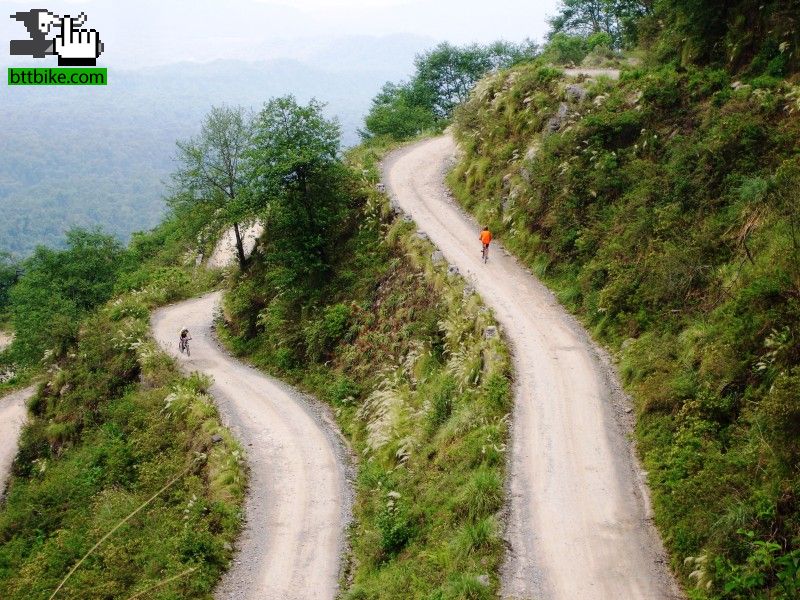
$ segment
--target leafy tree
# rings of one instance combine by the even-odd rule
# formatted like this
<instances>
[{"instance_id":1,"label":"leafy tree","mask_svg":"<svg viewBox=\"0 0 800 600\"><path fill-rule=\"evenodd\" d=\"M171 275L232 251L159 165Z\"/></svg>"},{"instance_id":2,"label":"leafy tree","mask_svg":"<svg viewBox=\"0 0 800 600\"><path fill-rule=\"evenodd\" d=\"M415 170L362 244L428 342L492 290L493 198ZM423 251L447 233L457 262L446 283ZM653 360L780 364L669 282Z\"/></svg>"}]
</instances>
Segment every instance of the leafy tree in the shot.
<instances>
[{"instance_id":1,"label":"leafy tree","mask_svg":"<svg viewBox=\"0 0 800 600\"><path fill-rule=\"evenodd\" d=\"M586 38L580 35L569 35L562 32L553 34L543 54L545 59L559 65L578 64L587 56L589 50Z\"/></svg>"},{"instance_id":2,"label":"leafy tree","mask_svg":"<svg viewBox=\"0 0 800 600\"><path fill-rule=\"evenodd\" d=\"M455 107L467 99L476 82L489 71L507 67L536 56L539 47L530 40L520 44L499 41L484 47L476 44L460 47L447 43L443 43L431 50L417 56L415 62L415 74L409 82L397 84L387 83L373 100L372 107L366 119L366 129L360 133L364 139L385 134L396 139L407 139L450 118Z\"/></svg>"},{"instance_id":3,"label":"leafy tree","mask_svg":"<svg viewBox=\"0 0 800 600\"><path fill-rule=\"evenodd\" d=\"M9 304L9 293L11 288L18 278L18 266L12 260L10 254L6 253L0 252L0 325L5 319Z\"/></svg>"},{"instance_id":4,"label":"leafy tree","mask_svg":"<svg viewBox=\"0 0 800 600\"><path fill-rule=\"evenodd\" d=\"M489 71L510 66L535 55L536 46L530 43L518 45L500 41L488 46L474 44L463 47L457 47L445 42L433 49L418 56L415 61L416 70L415 83L429 90L429 98L433 101L430 107L436 118L445 119L450 117L455 107L467 99L476 82Z\"/></svg>"},{"instance_id":5,"label":"leafy tree","mask_svg":"<svg viewBox=\"0 0 800 600\"><path fill-rule=\"evenodd\" d=\"M347 196L346 191L347 174L339 159L340 129L337 122L325 118L322 113L324 106L314 99L303 107L291 95L270 100L257 117L254 130L253 145L248 154L248 177L251 187L251 196L265 222L268 233L268 244L274 244L280 251L270 254L277 260L272 275L273 283L287 295L298 294L315 288L331 262Z\"/></svg>"},{"instance_id":6,"label":"leafy tree","mask_svg":"<svg viewBox=\"0 0 800 600\"><path fill-rule=\"evenodd\" d=\"M435 125L436 119L430 108L431 103L426 90L413 83L407 83L395 84L388 81L383 87L381 91L372 101L372 107L365 121L366 130L360 132L363 139L375 136L390 136L399 139L410 138Z\"/></svg>"},{"instance_id":7,"label":"leafy tree","mask_svg":"<svg viewBox=\"0 0 800 600\"><path fill-rule=\"evenodd\" d=\"M47 349L54 348L60 353L77 334L80 318L87 312L110 298L118 275L126 265L126 252L115 239L96 230L92 231L73 229L66 234L66 250L58 251L39 246L31 257L22 263L23 274L10 292L11 316L16 336L12 351L23 361L38 361Z\"/></svg>"},{"instance_id":8,"label":"leafy tree","mask_svg":"<svg viewBox=\"0 0 800 600\"><path fill-rule=\"evenodd\" d=\"M653 0L562 0L558 14L549 21L552 28L551 38L557 34L567 34L587 37L593 34L604 33L610 37L612 47L617 49L632 45L636 40L636 22L642 17L652 12Z\"/></svg>"},{"instance_id":9,"label":"leafy tree","mask_svg":"<svg viewBox=\"0 0 800 600\"><path fill-rule=\"evenodd\" d=\"M172 201L172 206L201 203L210 203L218 207L220 216L224 223L232 225L235 233L238 260L240 267L244 268L246 261L239 224L252 214L245 195L241 193L245 188L243 177L242 162L252 137L252 117L241 107L213 107L205 119L199 136L184 142L178 142L178 156L181 166L174 176L180 191Z\"/></svg>"}]
</instances>

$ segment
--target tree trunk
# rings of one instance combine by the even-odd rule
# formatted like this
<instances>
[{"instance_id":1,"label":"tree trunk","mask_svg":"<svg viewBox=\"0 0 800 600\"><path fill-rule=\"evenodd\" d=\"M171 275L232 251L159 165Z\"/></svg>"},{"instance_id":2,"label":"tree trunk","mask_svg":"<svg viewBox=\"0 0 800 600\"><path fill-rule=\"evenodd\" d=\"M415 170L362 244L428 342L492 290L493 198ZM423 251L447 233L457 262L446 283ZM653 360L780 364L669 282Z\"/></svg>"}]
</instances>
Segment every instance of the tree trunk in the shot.
<instances>
[{"instance_id":1,"label":"tree trunk","mask_svg":"<svg viewBox=\"0 0 800 600\"><path fill-rule=\"evenodd\" d=\"M246 266L246 257L244 251L242 239L238 223L234 223L233 226L235 234L236 241L237 253L239 265L241 270L244 270Z\"/></svg>"}]
</instances>

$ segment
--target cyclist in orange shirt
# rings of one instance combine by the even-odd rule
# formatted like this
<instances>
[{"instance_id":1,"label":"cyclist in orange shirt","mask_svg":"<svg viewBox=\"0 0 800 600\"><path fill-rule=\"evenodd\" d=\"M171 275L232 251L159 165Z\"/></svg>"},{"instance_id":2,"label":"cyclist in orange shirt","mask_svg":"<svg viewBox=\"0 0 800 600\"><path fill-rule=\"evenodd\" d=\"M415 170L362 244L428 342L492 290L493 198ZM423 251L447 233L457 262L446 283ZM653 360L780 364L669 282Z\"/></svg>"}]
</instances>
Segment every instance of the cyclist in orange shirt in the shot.
<instances>
[{"instance_id":1,"label":"cyclist in orange shirt","mask_svg":"<svg viewBox=\"0 0 800 600\"><path fill-rule=\"evenodd\" d=\"M483 244L482 255L483 261L486 262L488 261L489 246L492 240L492 235L489 229L486 225L481 232L479 238Z\"/></svg>"}]
</instances>

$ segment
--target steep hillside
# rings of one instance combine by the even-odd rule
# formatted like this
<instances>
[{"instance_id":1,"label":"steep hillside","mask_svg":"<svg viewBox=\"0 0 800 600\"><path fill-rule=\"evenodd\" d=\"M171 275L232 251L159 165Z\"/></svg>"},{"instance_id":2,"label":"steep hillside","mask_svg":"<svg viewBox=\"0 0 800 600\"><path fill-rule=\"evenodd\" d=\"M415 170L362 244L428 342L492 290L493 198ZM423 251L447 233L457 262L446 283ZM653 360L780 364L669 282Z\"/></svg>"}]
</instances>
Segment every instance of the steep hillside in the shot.
<instances>
[{"instance_id":1,"label":"steep hillside","mask_svg":"<svg viewBox=\"0 0 800 600\"><path fill-rule=\"evenodd\" d=\"M637 403L637 437L654 495L656 521L672 554L672 564L696 598L795 598L800 560L800 444L800 215L797 192L800 187L800 158L796 150L800 132L800 88L775 77L762 76L744 83L719 70L694 68L625 71L618 82L605 79L565 79L559 71L534 63L501 72L482 81L457 115L455 130L464 154L449 179L461 202L497 233L617 355L622 378Z\"/></svg>"},{"instance_id":2,"label":"steep hillside","mask_svg":"<svg viewBox=\"0 0 800 600\"><path fill-rule=\"evenodd\" d=\"M219 280L214 273L177 266L199 232L187 226L193 219L173 217L152 233L138 236L123 261L136 267L119 274L111 300L85 312L43 313L51 320L74 321L74 337L64 337L60 328L50 340L45 381L29 403L29 421L23 431L6 499L0 507L0 598L47 599L60 587L58 597L88 599L132 597L141 593L154 598L207 598L232 555L232 545L240 527L240 513L246 480L241 449L221 424L207 390L211 382L200 375L182 377L172 360L158 350L148 333L150 309L209 288ZM91 283L73 271L69 285L87 290ZM27 284L34 292L45 278L43 274Z\"/></svg>"},{"instance_id":3,"label":"steep hillside","mask_svg":"<svg viewBox=\"0 0 800 600\"><path fill-rule=\"evenodd\" d=\"M743 72L754 76L764 74L780 76L796 73L800 67L800 0L672 0L665 2L640 2L648 7L649 16L637 25L647 45L653 45L653 57L661 62L672 61L685 65L697 64L714 65L737 72Z\"/></svg>"},{"instance_id":4,"label":"steep hillside","mask_svg":"<svg viewBox=\"0 0 800 600\"><path fill-rule=\"evenodd\" d=\"M284 283L297 280L295 251L280 238L280 229L265 225L269 233L260 243L248 270L232 278L225 306L227 344L250 359L255 365L297 384L331 404L343 432L359 457L352 537L352 559L344 597L351 599L439 598L491 598L498 587L497 574L503 550L499 514L504 495L505 447L510 396L508 353L490 315L472 289L452 273L425 236L417 234L412 223L391 213L385 198L375 190L377 150L364 147L351 156L351 168L364 178L351 182L351 200L340 224L326 231L322 262L332 261L311 289Z\"/></svg>"}]
</instances>

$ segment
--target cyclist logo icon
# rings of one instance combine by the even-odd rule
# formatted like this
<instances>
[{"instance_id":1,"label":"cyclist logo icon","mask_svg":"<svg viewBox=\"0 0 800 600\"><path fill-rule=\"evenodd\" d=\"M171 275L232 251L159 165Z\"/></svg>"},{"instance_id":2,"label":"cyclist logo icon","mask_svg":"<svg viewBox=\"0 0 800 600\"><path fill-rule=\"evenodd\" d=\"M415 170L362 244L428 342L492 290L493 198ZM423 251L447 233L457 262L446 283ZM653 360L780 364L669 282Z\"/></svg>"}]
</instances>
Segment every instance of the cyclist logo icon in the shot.
<instances>
[{"instance_id":1,"label":"cyclist logo icon","mask_svg":"<svg viewBox=\"0 0 800 600\"><path fill-rule=\"evenodd\" d=\"M104 50L104 45L101 41L97 30L82 28L88 18L84 12L75 17L68 15L60 16L45 9L34 9L27 12L17 12L9 17L24 24L31 39L23 40L11 40L9 53L13 56L28 56L36 58L45 58L53 55L58 56L58 65L72 67L85 66L96 67L97 59ZM60 33L52 38L47 37L54 28L60 29Z\"/></svg>"}]
</instances>

